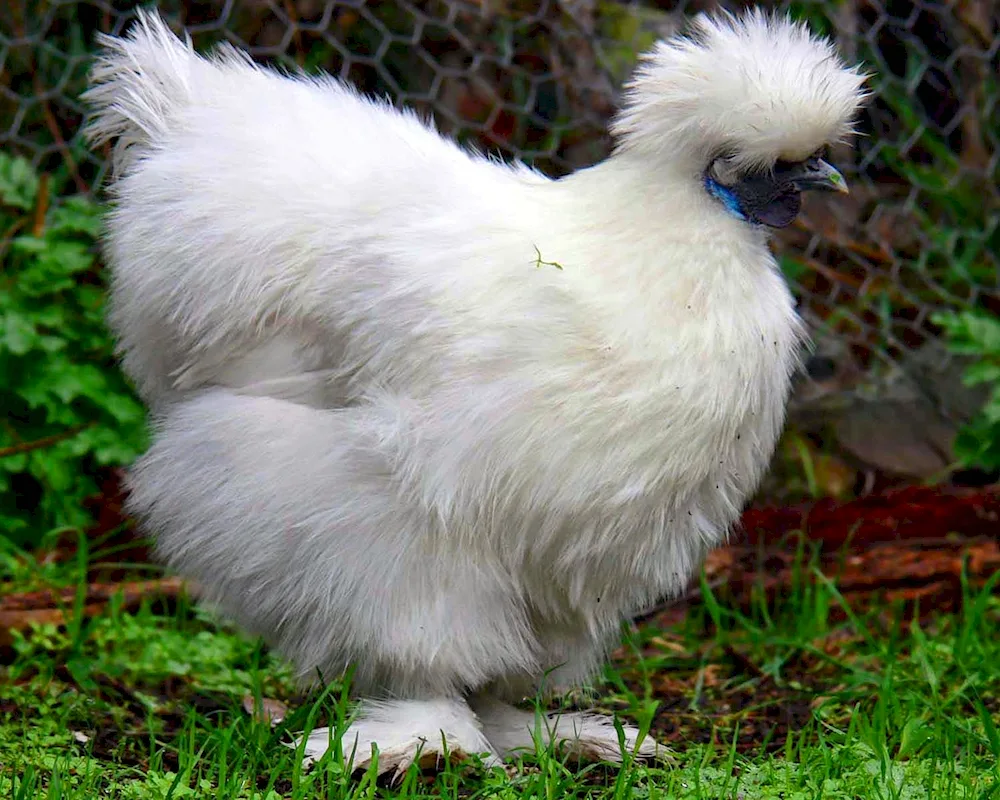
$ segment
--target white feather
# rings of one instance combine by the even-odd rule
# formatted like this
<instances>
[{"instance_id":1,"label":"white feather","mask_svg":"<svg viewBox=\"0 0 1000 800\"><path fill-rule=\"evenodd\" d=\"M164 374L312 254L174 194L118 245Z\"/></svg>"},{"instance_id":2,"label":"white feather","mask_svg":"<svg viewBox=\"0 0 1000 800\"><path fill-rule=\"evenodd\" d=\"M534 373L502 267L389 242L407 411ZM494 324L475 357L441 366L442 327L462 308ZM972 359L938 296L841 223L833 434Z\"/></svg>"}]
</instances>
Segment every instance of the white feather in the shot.
<instances>
[{"instance_id":1,"label":"white feather","mask_svg":"<svg viewBox=\"0 0 1000 800\"><path fill-rule=\"evenodd\" d=\"M860 98L860 78L800 26L759 15L698 21L696 38L661 43L637 74L616 125L622 145L608 161L557 181L468 154L411 114L365 98L333 79L281 75L255 66L233 50L202 58L151 14L126 39L111 39L94 75L92 141L115 140L117 173L106 247L112 278L112 317L126 369L157 416L155 443L133 470L131 507L155 535L163 558L201 585L209 598L293 660L302 675L335 675L353 662L360 693L411 699L460 696L483 688L511 698L533 690L544 674L558 687L584 681L598 668L624 617L684 588L709 548L719 545L756 486L776 444L803 332L763 231L735 219L704 191L700 177L711 154L728 148L752 164L810 151L846 134Z\"/></svg>"},{"instance_id":2,"label":"white feather","mask_svg":"<svg viewBox=\"0 0 1000 800\"><path fill-rule=\"evenodd\" d=\"M700 174L708 160L722 152L733 153L740 168L767 168L778 160L797 161L808 157L821 146L842 141L854 132L853 121L859 102L867 95L862 88L867 76L857 68L847 69L829 41L815 38L806 26L755 9L740 17L700 15L693 20L691 35L663 41L643 57L639 69L627 88L625 105L612 126L621 150L639 149L647 158L686 162Z\"/></svg>"}]
</instances>

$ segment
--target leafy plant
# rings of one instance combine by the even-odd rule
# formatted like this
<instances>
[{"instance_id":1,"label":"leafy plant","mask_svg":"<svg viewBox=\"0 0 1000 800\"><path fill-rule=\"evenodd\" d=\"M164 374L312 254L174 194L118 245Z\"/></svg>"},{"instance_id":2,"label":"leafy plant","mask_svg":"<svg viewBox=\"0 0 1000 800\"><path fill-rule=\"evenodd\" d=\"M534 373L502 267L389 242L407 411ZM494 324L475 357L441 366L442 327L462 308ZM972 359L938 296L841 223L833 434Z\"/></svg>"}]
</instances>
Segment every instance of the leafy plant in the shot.
<instances>
[{"instance_id":1,"label":"leafy plant","mask_svg":"<svg viewBox=\"0 0 1000 800\"><path fill-rule=\"evenodd\" d=\"M100 227L100 208L94 201L82 196L59 197L46 176L38 176L27 161L0 153L0 257L3 266L0 282L0 411L0 532L17 542L34 542L52 528L84 526L90 518L81 501L98 489L95 480L103 467L127 463L145 447L145 414L114 362L112 341L104 325L104 291L98 267L96 241Z\"/></svg>"},{"instance_id":2,"label":"leafy plant","mask_svg":"<svg viewBox=\"0 0 1000 800\"><path fill-rule=\"evenodd\" d=\"M965 371L964 378L966 385L990 384L992 388L988 401L971 423L961 430L955 441L955 454L966 466L978 466L990 470L1000 469L1000 318L982 310L958 312L942 312L933 316L933 322L944 329L948 346L952 352L976 357L976 361Z\"/></svg>"}]
</instances>

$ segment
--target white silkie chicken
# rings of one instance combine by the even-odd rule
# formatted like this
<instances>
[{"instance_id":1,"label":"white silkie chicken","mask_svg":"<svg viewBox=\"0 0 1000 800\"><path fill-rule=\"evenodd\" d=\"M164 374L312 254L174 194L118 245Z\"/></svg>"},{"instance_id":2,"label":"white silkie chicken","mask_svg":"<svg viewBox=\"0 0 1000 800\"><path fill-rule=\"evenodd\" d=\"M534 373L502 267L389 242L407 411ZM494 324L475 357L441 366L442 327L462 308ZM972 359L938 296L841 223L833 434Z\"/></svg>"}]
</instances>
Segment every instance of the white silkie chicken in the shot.
<instances>
[{"instance_id":1,"label":"white silkie chicken","mask_svg":"<svg viewBox=\"0 0 1000 800\"><path fill-rule=\"evenodd\" d=\"M511 705L544 685L557 691L592 677L629 615L684 588L706 553L723 540L772 455L804 335L791 296L768 249L768 229L793 221L804 189L845 189L842 177L820 157L821 149L850 135L865 78L801 25L755 13L697 19L687 35L662 42L643 59L612 128L618 147L607 161L559 180L467 153L413 115L360 96L337 80L284 75L258 67L233 48L202 58L150 13L124 38L106 38L89 93L92 143L114 141L115 203L107 235L114 326L126 370L155 414L155 442L130 473L131 508L155 537L163 560L196 582L204 596L291 660L302 676L338 676L351 664L361 706L341 745L363 767L377 744L380 771L405 768L421 752L483 753L491 761L534 745L535 717ZM621 759L617 732L607 718L568 713L540 728L583 757ZM626 744L640 755L652 755L656 744L626 726ZM325 729L306 743L313 756L329 747Z\"/></svg>"}]
</instances>

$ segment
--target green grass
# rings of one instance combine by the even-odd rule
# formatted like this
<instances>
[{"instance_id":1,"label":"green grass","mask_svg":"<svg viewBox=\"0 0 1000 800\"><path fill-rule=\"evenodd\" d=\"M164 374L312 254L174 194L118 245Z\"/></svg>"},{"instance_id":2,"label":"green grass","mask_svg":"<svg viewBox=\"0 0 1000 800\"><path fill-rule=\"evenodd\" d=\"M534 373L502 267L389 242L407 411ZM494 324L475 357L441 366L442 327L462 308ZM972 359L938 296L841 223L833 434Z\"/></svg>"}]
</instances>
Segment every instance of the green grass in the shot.
<instances>
[{"instance_id":1,"label":"green grass","mask_svg":"<svg viewBox=\"0 0 1000 800\"><path fill-rule=\"evenodd\" d=\"M98 616L15 636L0 673L0 798L360 798L364 797L715 798L933 798L1000 798L997 758L1000 753L1000 602L989 591L968 593L959 615L926 617L919 625L906 625L895 610L875 605L859 616L845 606L835 588L803 564L802 579L778 605L743 613L719 603L711 594L676 623L633 630L591 697L563 698L566 705L594 704L646 725L675 751L671 764L575 765L544 749L520 761L507 774L460 763L428 776L411 771L397 788L368 774L352 776L330 756L305 771L290 748L291 733L316 724L343 724L351 710L340 685L302 696L291 681L288 669L261 647L183 601L125 612L114 602ZM85 552L73 563L42 563L10 547L0 558L0 587L6 593L48 586L82 585ZM274 727L251 717L242 707L246 696L273 698L289 704L289 716Z\"/></svg>"}]
</instances>

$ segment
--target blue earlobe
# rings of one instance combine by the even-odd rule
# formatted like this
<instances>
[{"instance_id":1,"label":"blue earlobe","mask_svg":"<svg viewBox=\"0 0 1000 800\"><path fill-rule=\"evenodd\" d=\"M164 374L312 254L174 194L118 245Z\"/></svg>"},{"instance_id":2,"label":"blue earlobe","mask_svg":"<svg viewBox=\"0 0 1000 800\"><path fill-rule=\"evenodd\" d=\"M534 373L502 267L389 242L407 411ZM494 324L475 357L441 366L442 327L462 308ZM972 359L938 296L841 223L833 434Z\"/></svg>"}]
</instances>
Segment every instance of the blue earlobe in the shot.
<instances>
[{"instance_id":1,"label":"blue earlobe","mask_svg":"<svg viewBox=\"0 0 1000 800\"><path fill-rule=\"evenodd\" d=\"M737 218L744 221L748 218L741 208L740 202L736 194L707 175L705 175L703 180L707 192L712 196L721 201L728 211Z\"/></svg>"}]
</instances>

